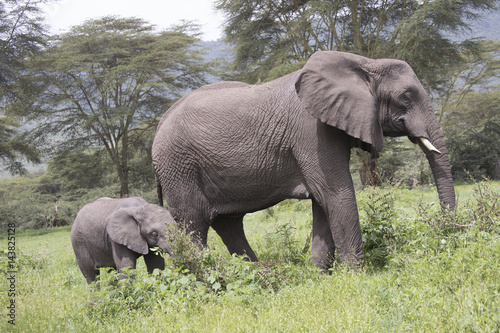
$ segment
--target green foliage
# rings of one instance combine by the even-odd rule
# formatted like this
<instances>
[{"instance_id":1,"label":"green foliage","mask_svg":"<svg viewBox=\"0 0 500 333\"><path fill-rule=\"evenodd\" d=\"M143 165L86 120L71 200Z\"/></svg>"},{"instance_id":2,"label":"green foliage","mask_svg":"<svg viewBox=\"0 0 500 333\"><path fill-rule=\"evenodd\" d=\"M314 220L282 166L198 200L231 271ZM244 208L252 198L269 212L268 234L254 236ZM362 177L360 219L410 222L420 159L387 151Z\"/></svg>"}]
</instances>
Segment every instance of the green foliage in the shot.
<instances>
[{"instance_id":1,"label":"green foliage","mask_svg":"<svg viewBox=\"0 0 500 333\"><path fill-rule=\"evenodd\" d=\"M474 187L472 198L466 201L462 209L458 209L453 211L443 210L433 210L431 207L419 205L418 214L423 220L427 220L432 228L438 239L460 241L465 241L470 234L471 231L486 232L500 235L500 190L487 182L480 182Z\"/></svg>"},{"instance_id":2,"label":"green foliage","mask_svg":"<svg viewBox=\"0 0 500 333\"><path fill-rule=\"evenodd\" d=\"M460 136L462 132L472 128L479 128L494 117L499 114L498 98L498 78L500 74L500 41L483 40L460 51L464 61L457 63L450 64L443 82L440 93L434 96L434 103L440 107L437 111L439 121L445 132L450 133L450 137Z\"/></svg>"},{"instance_id":3,"label":"green foliage","mask_svg":"<svg viewBox=\"0 0 500 333\"><path fill-rule=\"evenodd\" d=\"M260 219L268 221L268 226L257 233L253 234L247 234L249 239L255 239L256 245L260 247L261 251L257 254L259 259L264 262L281 262L298 265L310 263L311 232L312 224L311 202L307 200L300 201L296 200L286 200L263 211L254 213L245 218L248 224L258 223Z\"/></svg>"},{"instance_id":4,"label":"green foliage","mask_svg":"<svg viewBox=\"0 0 500 333\"><path fill-rule=\"evenodd\" d=\"M47 250L42 248L40 252L33 256L25 254L21 252L15 252L11 251L7 248L0 249L0 273L7 275L9 271L11 272L15 270L16 272L20 272L21 274L27 270L42 270L48 261L50 259L43 253ZM13 257L12 253L16 253Z\"/></svg>"},{"instance_id":5,"label":"green foliage","mask_svg":"<svg viewBox=\"0 0 500 333\"><path fill-rule=\"evenodd\" d=\"M291 226L282 224L273 234L273 240L277 246L273 250L281 249L279 259L271 263L266 262L252 263L245 257L232 256L228 261L225 249L221 252L213 248L202 250L193 243L191 237L180 227L169 226L169 243L175 256L167 258L167 262L171 264L170 267L175 267L182 272L194 276L195 280L204 284L207 290L211 290L219 294L224 292L233 293L259 293L269 289L278 290L282 285L282 281L292 277L295 271L290 264L297 264L299 259L304 259L304 253L297 253L296 243L290 234ZM302 252L309 251L310 242ZM301 265L306 265L305 261L300 261Z\"/></svg>"},{"instance_id":6,"label":"green foliage","mask_svg":"<svg viewBox=\"0 0 500 333\"><path fill-rule=\"evenodd\" d=\"M266 81L271 81L286 75L295 71L300 70L304 66L306 61L302 60L291 64L287 63L278 66L271 69L267 75L265 82Z\"/></svg>"},{"instance_id":7,"label":"green foliage","mask_svg":"<svg viewBox=\"0 0 500 333\"><path fill-rule=\"evenodd\" d=\"M86 151L75 151L55 156L54 158L47 163L47 178L54 184L60 184L61 191L82 190L86 190L98 187L103 187L117 181L113 178L113 182L106 181L109 176L113 174L112 163L104 150L97 149L93 149Z\"/></svg>"},{"instance_id":8,"label":"green foliage","mask_svg":"<svg viewBox=\"0 0 500 333\"><path fill-rule=\"evenodd\" d=\"M31 175L27 177L0 178L0 213L2 217L0 221L0 231L6 231L8 223L15 223L17 230L47 228L71 224L80 208L86 204L102 197L120 197L120 187L115 182L106 181L102 187L80 188L71 186L71 181L77 182L81 180L69 178L68 182L57 173L67 171L62 164L59 170L55 169L46 174L38 175ZM149 202L156 203L156 192L153 186L136 187L132 183L131 190L131 196L135 195L143 197ZM86 179L84 174L81 181Z\"/></svg>"},{"instance_id":9,"label":"green foliage","mask_svg":"<svg viewBox=\"0 0 500 333\"><path fill-rule=\"evenodd\" d=\"M173 269L168 268L162 271L156 270L150 276L140 273L131 275L129 273L125 279L119 280L119 272L102 269L98 280L99 289L93 292L93 297L91 305L88 311L91 318L105 322L111 318L121 318L133 311L146 311L149 309L157 307L159 302L166 299L175 306L175 305L189 308L199 302L203 302L206 294L202 284L197 284L193 274L188 274L177 269Z\"/></svg>"},{"instance_id":10,"label":"green foliage","mask_svg":"<svg viewBox=\"0 0 500 333\"><path fill-rule=\"evenodd\" d=\"M6 231L8 223L15 223L17 230L30 229L37 229L47 227L67 225L72 222L78 209L76 206L67 201L60 199L57 192L58 189L46 182L46 178L40 177L34 178L18 177L7 179L1 179L2 189L0 192L1 205L0 203L0 212L4 212L0 225L0 230Z\"/></svg>"},{"instance_id":11,"label":"green foliage","mask_svg":"<svg viewBox=\"0 0 500 333\"><path fill-rule=\"evenodd\" d=\"M313 267L297 267L284 263L253 263L241 257L235 256L228 257L213 249L201 250L193 244L190 237L180 228L169 228L171 249L176 256L166 258L167 268L163 271L155 270L152 275L148 275L143 271L125 271L127 278L120 280L120 274L114 270L101 269L99 279L94 283L91 306L89 310L89 316L103 322L116 317L122 318L131 312L139 312L158 307L163 308L168 301L168 307L181 308L187 311L195 311L210 302L215 302L220 298L245 298L277 292L290 283L295 283L318 273Z\"/></svg>"},{"instance_id":12,"label":"green foliage","mask_svg":"<svg viewBox=\"0 0 500 333\"><path fill-rule=\"evenodd\" d=\"M498 143L500 139L500 110L499 103L500 95L498 91L498 79L500 67L500 44L496 41L483 41L477 51L462 52L468 61L451 68L445 91L437 100L441 106L438 112L438 118L448 139L447 145L449 149L452 172L455 179L467 180L471 177L478 180L485 176L492 179L500 179L500 147ZM482 89L476 92L478 86Z\"/></svg>"},{"instance_id":13,"label":"green foliage","mask_svg":"<svg viewBox=\"0 0 500 333\"><path fill-rule=\"evenodd\" d=\"M374 267L383 267L387 262L387 258L395 243L396 223L398 217L395 208L395 201L394 192L390 191L384 191L374 188L368 188L365 192L366 197L362 202L360 208L364 213L364 219L360 219L363 243L363 248L365 255L365 261Z\"/></svg>"},{"instance_id":14,"label":"green foliage","mask_svg":"<svg viewBox=\"0 0 500 333\"><path fill-rule=\"evenodd\" d=\"M13 175L18 174L26 174L27 171L22 162L22 158L31 163L40 163L40 156L39 151L28 142L27 141L25 135L19 132L18 128L20 127L19 123L11 119L13 118L2 116L0 112L0 163L5 169Z\"/></svg>"},{"instance_id":15,"label":"green foliage","mask_svg":"<svg viewBox=\"0 0 500 333\"><path fill-rule=\"evenodd\" d=\"M269 234L266 238L269 248L275 253L279 254L279 256L272 259L272 261L284 262L297 264L301 263L303 264L311 258L307 254L310 248L312 239L312 234L307 237L303 245L294 232L296 228L292 223L286 223L278 226L274 233ZM307 220L306 225L310 225Z\"/></svg>"},{"instance_id":16,"label":"green foliage","mask_svg":"<svg viewBox=\"0 0 500 333\"><path fill-rule=\"evenodd\" d=\"M496 180L500 179L500 112L499 116L486 122L482 128L473 127L469 128L459 135L452 137L449 141L449 146L453 176L457 179L467 180L471 178L479 180L485 177Z\"/></svg>"},{"instance_id":17,"label":"green foliage","mask_svg":"<svg viewBox=\"0 0 500 333\"><path fill-rule=\"evenodd\" d=\"M23 60L26 55L36 53L40 47L44 45L45 29L43 25L43 21L40 15L42 11L39 5L45 2L44 0L28 1L30 0L9 0L0 2L0 35L0 92L2 96L0 100L6 98L5 93L13 97L15 83L19 78L24 68Z\"/></svg>"},{"instance_id":18,"label":"green foliage","mask_svg":"<svg viewBox=\"0 0 500 333\"><path fill-rule=\"evenodd\" d=\"M47 163L46 182L59 189L57 195L73 198L91 190L97 191L101 188L112 187L119 183L113 165L112 161L104 148L91 148L83 150L75 150L57 155ZM151 149L152 143L154 136L154 131L148 128L147 133L142 133L139 138L134 138L129 148L129 185L133 192L142 191L148 192L155 187L155 183L152 164Z\"/></svg>"},{"instance_id":19,"label":"green foliage","mask_svg":"<svg viewBox=\"0 0 500 333\"><path fill-rule=\"evenodd\" d=\"M473 202L469 204L471 222L479 227L480 230L488 232L494 232L500 235L500 193L499 189L494 187L491 183L484 181L476 185L478 186L474 190Z\"/></svg>"},{"instance_id":20,"label":"green foliage","mask_svg":"<svg viewBox=\"0 0 500 333\"><path fill-rule=\"evenodd\" d=\"M15 108L11 108L9 103L16 102L26 103L24 94L32 87L24 80L23 75L25 71L25 56L35 54L44 44L45 30L42 24L43 20L40 16L41 10L39 6L44 0L33 1L23 0L0 1L0 127L0 166L12 174L23 174L27 172L24 165L26 162L35 163L40 163L40 153L31 143L20 129L19 118L23 115Z\"/></svg>"},{"instance_id":21,"label":"green foliage","mask_svg":"<svg viewBox=\"0 0 500 333\"><path fill-rule=\"evenodd\" d=\"M378 269L399 262L404 262L403 258L418 249L417 253L425 254L450 253L458 248L465 246L471 241L486 234L500 235L500 189L497 184L489 182L481 182L476 184L471 192L471 197L458 206L454 211L443 210L437 201L425 202L421 200L415 203L405 203L402 198L397 199L396 194L401 195L404 190L392 188L386 189L368 188L360 193L360 219L366 263L367 267ZM408 217L409 212L398 207L399 204L412 206L417 216Z\"/></svg>"}]
</instances>

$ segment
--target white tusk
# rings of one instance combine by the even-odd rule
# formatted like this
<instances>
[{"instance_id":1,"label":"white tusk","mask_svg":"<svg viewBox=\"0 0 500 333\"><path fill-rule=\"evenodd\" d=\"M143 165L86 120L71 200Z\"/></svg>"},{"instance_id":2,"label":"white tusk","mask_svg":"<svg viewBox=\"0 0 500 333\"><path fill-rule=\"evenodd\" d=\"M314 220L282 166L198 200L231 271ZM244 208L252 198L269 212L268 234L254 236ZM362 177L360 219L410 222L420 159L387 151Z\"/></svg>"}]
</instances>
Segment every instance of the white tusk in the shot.
<instances>
[{"instance_id":1,"label":"white tusk","mask_svg":"<svg viewBox=\"0 0 500 333\"><path fill-rule=\"evenodd\" d=\"M430 151L432 151L438 154L442 154L441 153L438 149L434 147L430 141L425 138L419 138L419 139L424 146Z\"/></svg>"}]
</instances>

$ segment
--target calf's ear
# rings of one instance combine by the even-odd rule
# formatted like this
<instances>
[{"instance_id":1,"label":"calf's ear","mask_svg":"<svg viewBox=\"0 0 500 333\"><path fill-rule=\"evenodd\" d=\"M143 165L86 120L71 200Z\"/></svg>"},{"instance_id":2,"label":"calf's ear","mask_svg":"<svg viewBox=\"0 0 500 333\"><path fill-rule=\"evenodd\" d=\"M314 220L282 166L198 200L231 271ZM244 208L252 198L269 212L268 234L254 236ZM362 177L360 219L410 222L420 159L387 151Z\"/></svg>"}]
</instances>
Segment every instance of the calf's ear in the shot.
<instances>
[{"instance_id":1,"label":"calf's ear","mask_svg":"<svg viewBox=\"0 0 500 333\"><path fill-rule=\"evenodd\" d=\"M135 216L139 213L142 207L128 207L119 209L108 217L106 220L106 230L112 241L125 246L135 252L144 255L149 252L149 248L148 244L141 234L139 223Z\"/></svg>"}]
</instances>

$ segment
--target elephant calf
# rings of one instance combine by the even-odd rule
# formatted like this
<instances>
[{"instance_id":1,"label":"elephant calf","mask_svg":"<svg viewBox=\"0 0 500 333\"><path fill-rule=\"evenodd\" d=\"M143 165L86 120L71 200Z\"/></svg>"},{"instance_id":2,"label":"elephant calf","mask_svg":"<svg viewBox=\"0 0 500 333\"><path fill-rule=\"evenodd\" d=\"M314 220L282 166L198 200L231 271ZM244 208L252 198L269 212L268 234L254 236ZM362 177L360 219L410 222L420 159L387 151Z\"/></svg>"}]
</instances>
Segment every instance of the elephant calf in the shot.
<instances>
[{"instance_id":1,"label":"elephant calf","mask_svg":"<svg viewBox=\"0 0 500 333\"><path fill-rule=\"evenodd\" d=\"M150 251L150 247L158 247L171 255L171 251L166 240L167 224L173 225L174 221L168 210L162 207L147 203L144 199L136 197L117 199L101 198L84 206L78 213L71 230L71 240L78 264L88 283L92 283L99 273L98 268L105 267L112 267L120 270L126 267L135 268L137 259L143 255L149 274L156 268L163 269L165 265L163 257Z\"/></svg>"}]
</instances>

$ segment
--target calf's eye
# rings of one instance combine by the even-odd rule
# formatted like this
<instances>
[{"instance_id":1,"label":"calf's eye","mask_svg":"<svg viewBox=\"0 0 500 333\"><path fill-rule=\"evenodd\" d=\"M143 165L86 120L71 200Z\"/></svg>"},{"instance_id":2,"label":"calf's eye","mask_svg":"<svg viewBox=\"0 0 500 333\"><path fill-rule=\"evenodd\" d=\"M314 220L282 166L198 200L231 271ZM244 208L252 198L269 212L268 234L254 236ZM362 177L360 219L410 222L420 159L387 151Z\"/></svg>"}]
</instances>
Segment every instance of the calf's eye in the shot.
<instances>
[{"instance_id":1,"label":"calf's eye","mask_svg":"<svg viewBox=\"0 0 500 333\"><path fill-rule=\"evenodd\" d=\"M159 237L158 236L158 233L156 231L152 231L154 232L151 232L151 236L155 238Z\"/></svg>"}]
</instances>

